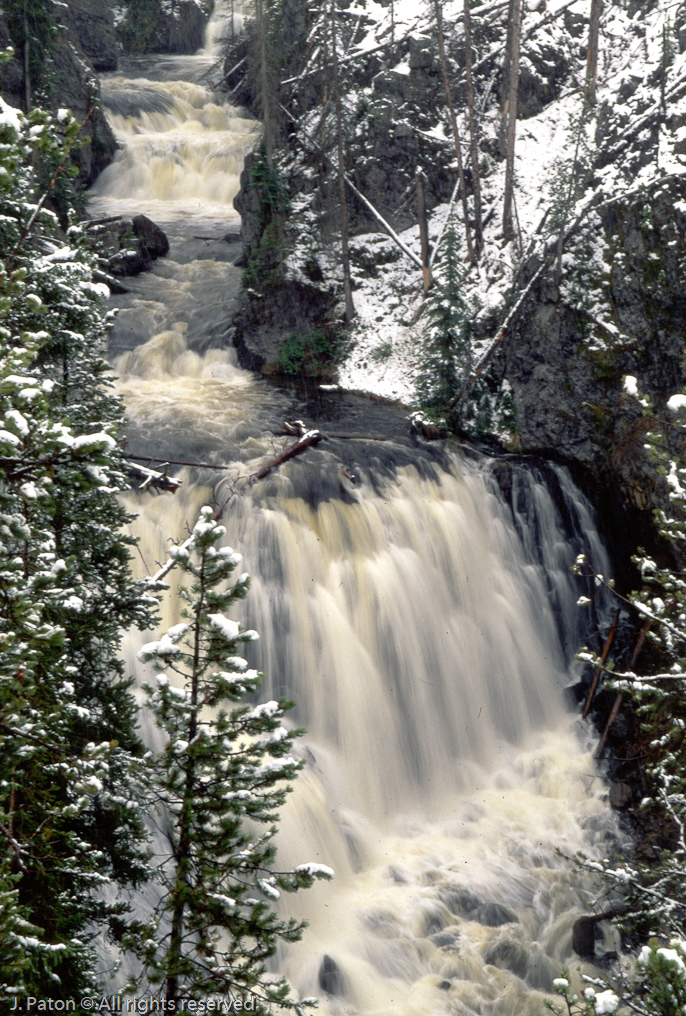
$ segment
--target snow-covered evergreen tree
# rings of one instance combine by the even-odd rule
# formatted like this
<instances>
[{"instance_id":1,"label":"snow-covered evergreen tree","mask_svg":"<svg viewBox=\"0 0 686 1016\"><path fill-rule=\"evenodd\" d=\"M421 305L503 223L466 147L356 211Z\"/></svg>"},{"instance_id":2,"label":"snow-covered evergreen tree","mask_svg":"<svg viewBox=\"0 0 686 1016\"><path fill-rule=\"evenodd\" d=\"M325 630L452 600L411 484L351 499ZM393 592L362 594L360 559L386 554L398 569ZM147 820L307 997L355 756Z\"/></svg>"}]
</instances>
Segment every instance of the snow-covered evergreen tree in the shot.
<instances>
[{"instance_id":1,"label":"snow-covered evergreen tree","mask_svg":"<svg viewBox=\"0 0 686 1016\"><path fill-rule=\"evenodd\" d=\"M93 283L90 256L80 248L77 233L63 235L49 206L50 194L41 193L38 164L64 166L79 128L64 110L54 120L38 110L25 117L0 100L0 246L4 254L0 270L0 767L0 999L24 993L57 999L94 987L94 954L88 943L97 922L119 935L125 926L124 907L105 904L101 889L106 883L135 883L147 874L133 773L140 746L134 730L134 705L117 656L121 627L149 624L151 599L129 576L127 542L118 530L126 519L115 494L126 485L115 444L122 407L110 394L99 348L106 329L105 290Z\"/></svg>"},{"instance_id":2,"label":"snow-covered evergreen tree","mask_svg":"<svg viewBox=\"0 0 686 1016\"><path fill-rule=\"evenodd\" d=\"M291 704L283 700L250 706L243 700L258 689L262 678L239 654L241 645L257 637L226 616L225 612L248 592L248 575L232 578L241 556L220 545L226 529L214 521L212 510L205 506L188 541L171 552L186 581L181 588L183 620L138 653L142 662L152 661L159 673L156 689L148 688L150 706L168 741L154 763L154 781L173 844L173 854L159 860L163 889L157 937L148 939L145 959L147 976L168 1002L197 998L213 993L240 998L255 995L255 1013L272 1012L272 1006L292 1008L305 1004L293 1002L287 981L267 975L267 963L281 941L297 941L304 926L292 920L281 920L272 909L282 890L289 892L311 885L315 877L329 878L333 873L323 865L304 864L290 871L275 871L274 821L300 763L291 755L294 739L302 732L284 727L284 715Z\"/></svg>"},{"instance_id":3,"label":"snow-covered evergreen tree","mask_svg":"<svg viewBox=\"0 0 686 1016\"><path fill-rule=\"evenodd\" d=\"M466 298L464 259L454 220L451 216L441 239L440 257L434 270L434 285L427 296L424 313L426 324L416 366L415 391L419 410L450 432L467 432L481 434L508 428L512 407L509 393L476 369L473 335L474 308L470 306Z\"/></svg>"},{"instance_id":4,"label":"snow-covered evergreen tree","mask_svg":"<svg viewBox=\"0 0 686 1016\"><path fill-rule=\"evenodd\" d=\"M420 408L436 419L444 422L452 430L459 429L463 416L463 398L473 365L470 310L464 299L464 275L463 260L454 220L450 220L443 238L440 260L435 270L435 283L427 298L425 314L427 324L416 383L416 389Z\"/></svg>"}]
</instances>

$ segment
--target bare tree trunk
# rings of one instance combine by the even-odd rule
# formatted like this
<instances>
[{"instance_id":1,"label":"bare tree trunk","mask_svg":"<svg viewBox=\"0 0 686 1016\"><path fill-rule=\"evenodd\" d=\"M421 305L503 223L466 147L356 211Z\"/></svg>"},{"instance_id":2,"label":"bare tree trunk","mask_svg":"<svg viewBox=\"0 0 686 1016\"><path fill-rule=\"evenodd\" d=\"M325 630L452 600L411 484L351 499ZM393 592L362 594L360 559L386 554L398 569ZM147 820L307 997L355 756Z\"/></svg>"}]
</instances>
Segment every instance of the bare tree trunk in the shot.
<instances>
[{"instance_id":1,"label":"bare tree trunk","mask_svg":"<svg viewBox=\"0 0 686 1016\"><path fill-rule=\"evenodd\" d=\"M584 95L586 102L590 105L595 104L595 91L597 71L599 40L599 25L602 8L602 0L592 0L591 6L587 55L586 76Z\"/></svg>"},{"instance_id":2,"label":"bare tree trunk","mask_svg":"<svg viewBox=\"0 0 686 1016\"><path fill-rule=\"evenodd\" d=\"M424 174L422 169L418 167L416 175L416 184L419 228L420 236L424 293L428 292L431 285L431 277L429 265L429 251L428 226L424 193Z\"/></svg>"},{"instance_id":3,"label":"bare tree trunk","mask_svg":"<svg viewBox=\"0 0 686 1016\"><path fill-rule=\"evenodd\" d=\"M24 77L26 112L30 112L32 107L32 95L30 65L30 42L29 27L27 9L27 0L24 1L23 21L23 28L24 38L23 49Z\"/></svg>"},{"instance_id":4,"label":"bare tree trunk","mask_svg":"<svg viewBox=\"0 0 686 1016\"><path fill-rule=\"evenodd\" d=\"M464 0L464 21L466 56L466 77L469 131L470 135L470 153L472 168L474 203L475 235L475 252L478 259L483 249L483 233L478 140L478 130L474 108L474 91L473 87L471 39L471 21L469 0Z\"/></svg>"},{"instance_id":5,"label":"bare tree trunk","mask_svg":"<svg viewBox=\"0 0 686 1016\"><path fill-rule=\"evenodd\" d=\"M267 37L268 33L267 16L265 9L265 0L255 0L255 9L260 49L260 81L265 153L270 172L273 168L273 131L271 111L271 98L269 84L269 67L267 55Z\"/></svg>"},{"instance_id":6,"label":"bare tree trunk","mask_svg":"<svg viewBox=\"0 0 686 1016\"><path fill-rule=\"evenodd\" d=\"M338 178L341 243L346 323L354 318L356 313L353 301L348 241L348 219L342 123L342 108L341 104L334 4L334 0L330 0L329 8L333 71L334 100L336 113L338 160L337 174Z\"/></svg>"},{"instance_id":7,"label":"bare tree trunk","mask_svg":"<svg viewBox=\"0 0 686 1016\"><path fill-rule=\"evenodd\" d=\"M460 185L468 259L471 264L474 260L474 255L471 235L465 179L459 130L450 88L442 22L441 0L434 0L434 5L439 51L441 61L444 87L451 118L458 169L458 176Z\"/></svg>"},{"instance_id":8,"label":"bare tree trunk","mask_svg":"<svg viewBox=\"0 0 686 1016\"><path fill-rule=\"evenodd\" d=\"M508 86L511 62L512 42L512 22L510 16L510 0L508 0L508 10L505 49L503 57L503 82L500 109L500 122L498 134L498 152L501 158L505 158L507 147L506 141L509 100L509 91Z\"/></svg>"},{"instance_id":9,"label":"bare tree trunk","mask_svg":"<svg viewBox=\"0 0 686 1016\"><path fill-rule=\"evenodd\" d=\"M519 75L519 55L521 8L521 0L510 0L508 16L508 32L510 39L509 77L507 95L506 167L504 193L503 216L503 231L506 242L513 239L515 234L512 214L514 179L514 161L517 115L517 99Z\"/></svg>"}]
</instances>

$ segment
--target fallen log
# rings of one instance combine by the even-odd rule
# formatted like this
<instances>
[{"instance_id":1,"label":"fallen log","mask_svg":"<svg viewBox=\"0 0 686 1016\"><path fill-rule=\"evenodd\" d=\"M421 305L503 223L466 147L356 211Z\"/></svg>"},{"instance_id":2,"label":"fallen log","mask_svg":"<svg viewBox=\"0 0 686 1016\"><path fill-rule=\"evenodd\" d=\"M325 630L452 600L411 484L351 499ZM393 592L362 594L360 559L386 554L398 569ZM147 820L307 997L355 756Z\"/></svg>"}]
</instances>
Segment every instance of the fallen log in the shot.
<instances>
[{"instance_id":1,"label":"fallen log","mask_svg":"<svg viewBox=\"0 0 686 1016\"><path fill-rule=\"evenodd\" d=\"M215 509L214 516L215 520L219 519L230 500L239 493L243 492L259 480L265 477L281 464L303 453L307 448L312 447L319 443L323 437L319 430L305 431L295 443L273 458L257 471L249 476L243 486L236 488L229 499ZM175 566L177 562L175 558L169 557L165 564L152 576L148 580L149 585L153 588L158 585ZM180 549L188 548L192 541L193 537L190 538L180 545ZM295 426L297 430L304 429L302 422L297 420L295 424L283 426Z\"/></svg>"},{"instance_id":2,"label":"fallen log","mask_svg":"<svg viewBox=\"0 0 686 1016\"><path fill-rule=\"evenodd\" d=\"M607 742L610 730L619 713L623 700L622 692L618 692L616 696L599 744L594 755L594 759L600 759ZM642 627L629 663L628 670L632 670L642 649L649 630L652 623L652 619L648 618Z\"/></svg>"},{"instance_id":3,"label":"fallen log","mask_svg":"<svg viewBox=\"0 0 686 1016\"><path fill-rule=\"evenodd\" d=\"M289 446L278 455L273 458L248 478L247 485L250 486L269 475L274 469L293 458L301 454L310 447L315 447L325 436L318 430L311 430L303 433L295 443ZM302 421L296 421L302 426Z\"/></svg>"},{"instance_id":4,"label":"fallen log","mask_svg":"<svg viewBox=\"0 0 686 1016\"><path fill-rule=\"evenodd\" d=\"M603 648L599 664L595 671L594 675L587 697L582 715L583 718L586 718L590 710L603 666L606 660L617 630L621 610L617 609L608 635Z\"/></svg>"},{"instance_id":5,"label":"fallen log","mask_svg":"<svg viewBox=\"0 0 686 1016\"><path fill-rule=\"evenodd\" d=\"M143 490L152 487L174 493L181 487L182 481L174 477L168 476L166 472L162 472L146 467L138 465L128 460L123 460L123 464L131 477L138 481L142 481L138 489Z\"/></svg>"}]
</instances>

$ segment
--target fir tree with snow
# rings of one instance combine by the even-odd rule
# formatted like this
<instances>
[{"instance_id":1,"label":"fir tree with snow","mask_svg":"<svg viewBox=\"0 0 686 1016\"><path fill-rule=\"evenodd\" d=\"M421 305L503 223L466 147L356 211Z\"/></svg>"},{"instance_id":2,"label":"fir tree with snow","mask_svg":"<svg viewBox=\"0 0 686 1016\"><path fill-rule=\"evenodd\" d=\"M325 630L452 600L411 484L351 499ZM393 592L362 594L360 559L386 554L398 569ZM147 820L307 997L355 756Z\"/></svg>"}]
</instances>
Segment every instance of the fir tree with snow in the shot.
<instances>
[{"instance_id":1,"label":"fir tree with snow","mask_svg":"<svg viewBox=\"0 0 686 1016\"><path fill-rule=\"evenodd\" d=\"M444 422L450 430L459 430L462 421L465 389L469 381L473 365L471 334L471 314L464 297L464 272L459 241L454 222L451 218L443 238L440 260L435 271L435 284L427 299L425 312L426 324L425 338L421 350L421 363L416 379L416 388L419 406L436 420Z\"/></svg>"},{"instance_id":2,"label":"fir tree with snow","mask_svg":"<svg viewBox=\"0 0 686 1016\"><path fill-rule=\"evenodd\" d=\"M91 944L97 929L121 936L127 922L125 904L104 902L103 888L138 883L147 873L134 770L142 750L134 729L135 708L118 654L122 628L149 624L152 599L128 574L128 543L119 530L127 518L117 501L117 492L126 487L115 442L123 408L110 394L99 349L107 328L103 288L92 283L92 258L81 248L78 235L62 235L35 167L40 160L65 165L79 128L65 111L54 119L36 109L27 117L3 103L0 107L0 238L4 255L0 276L0 658L0 998L22 993L61 999L95 987L95 954Z\"/></svg>"},{"instance_id":3,"label":"fir tree with snow","mask_svg":"<svg viewBox=\"0 0 686 1016\"><path fill-rule=\"evenodd\" d=\"M147 688L151 709L166 738L166 745L153 761L153 778L158 808L173 842L173 854L158 859L163 890L158 913L158 934L144 944L148 985L156 985L168 1003L215 993L238 998L255 995L255 1012L268 1013L272 1006L297 1009L286 980L268 975L268 962L280 943L299 939L304 925L292 920L281 920L273 911L281 891L292 892L311 885L315 877L329 878L333 873L324 866L306 863L290 871L275 870L276 815L301 764L292 754L294 739L302 732L285 727L284 717L291 704L283 699L252 706L244 701L258 690L262 678L239 654L242 645L258 637L226 616L226 611L248 592L248 575L232 576L241 557L221 544L226 529L214 521L212 508L204 507L189 540L171 553L184 578L180 591L183 620L139 652L140 660L153 663L159 673L156 686Z\"/></svg>"}]
</instances>

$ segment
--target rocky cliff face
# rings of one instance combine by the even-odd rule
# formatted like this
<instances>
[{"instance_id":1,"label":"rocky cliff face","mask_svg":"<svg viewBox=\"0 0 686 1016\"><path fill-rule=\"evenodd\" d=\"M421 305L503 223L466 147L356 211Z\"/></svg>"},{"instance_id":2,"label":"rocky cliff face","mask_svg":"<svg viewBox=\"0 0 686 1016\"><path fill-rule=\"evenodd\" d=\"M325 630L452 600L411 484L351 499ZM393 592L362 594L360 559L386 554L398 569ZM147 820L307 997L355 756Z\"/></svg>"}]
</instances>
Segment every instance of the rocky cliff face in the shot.
<instances>
[{"instance_id":1,"label":"rocky cliff face","mask_svg":"<svg viewBox=\"0 0 686 1016\"><path fill-rule=\"evenodd\" d=\"M118 65L119 45L115 31L113 14L107 0L70 0L61 13L61 17L73 40L77 41L81 50L97 73L115 71Z\"/></svg>"},{"instance_id":2,"label":"rocky cliff face","mask_svg":"<svg viewBox=\"0 0 686 1016\"><path fill-rule=\"evenodd\" d=\"M205 30L213 7L213 0L172 0L166 3L161 0L137 0L133 3L118 4L117 36L124 50L130 53L159 52L173 54L192 54L203 46Z\"/></svg>"},{"instance_id":3,"label":"rocky cliff face","mask_svg":"<svg viewBox=\"0 0 686 1016\"><path fill-rule=\"evenodd\" d=\"M116 65L116 48L113 35L113 22L111 12L105 0L73 0L61 12L62 24L50 48L46 51L44 78L49 107L54 111L68 107L78 120L84 122L83 142L72 156L79 170L77 184L88 186L111 160L117 148L117 143L100 105L98 80L89 58L93 58L100 69L113 69ZM23 61L16 54L0 71L0 91L7 101L19 108L26 109L26 93ZM0 12L0 47L12 46L18 55L21 48L17 40L13 39L6 18Z\"/></svg>"},{"instance_id":4,"label":"rocky cliff face","mask_svg":"<svg viewBox=\"0 0 686 1016\"><path fill-rule=\"evenodd\" d=\"M621 383L627 374L640 378L642 392L650 395L657 409L686 383L683 360L686 316L686 293L683 282L686 265L686 180L672 179L658 192L635 201L618 201L601 212L600 226L608 256L605 277L594 283L614 328L612 332L595 318L587 306L564 299L552 271L534 290L518 327L504 345L500 366L513 388L517 411L517 426L524 451L561 457L617 484L629 506L646 511L655 500L656 475L643 450L648 423L636 399L629 396Z\"/></svg>"},{"instance_id":5,"label":"rocky cliff face","mask_svg":"<svg viewBox=\"0 0 686 1016\"><path fill-rule=\"evenodd\" d=\"M473 53L486 245L478 270L465 268L464 294L474 308L475 359L481 354L543 259L549 266L529 294L492 363L490 382L494 391L506 380L515 405L517 445L522 451L566 461L607 499L609 514L628 511L635 520L660 498L660 481L644 450L648 421L622 381L630 373L659 410L671 394L684 386L686 231L685 104L686 2L675 5L673 22L661 27L659 7L650 3L613 6L602 27L598 101L584 125L575 126L585 66L588 21L580 10L529 3L523 22L518 97L518 239L506 244L500 226L504 166L499 124L505 99L503 14L474 15ZM420 165L427 174L431 238L439 236L456 178L455 155L434 31L427 19L410 27L395 25L395 41L389 45L389 23L375 30L362 14L354 33L344 34L343 51L356 54L341 71L347 172L356 185L415 251L419 252L414 178ZM299 287L298 305L319 313L316 294L340 294L335 122L330 78L316 61L315 26L297 0L290 0L289 33L302 41L285 48L278 165L294 208L286 224L285 278ZM418 276L359 201L349 192L353 286L360 306L372 306L371 315L355 326L365 352L353 355L362 366L394 344L393 327L418 349L423 341ZM259 287L246 298L236 321L246 363L256 366L279 353L279 304L289 297L287 283L276 292ZM465 48L461 22L446 25L446 42L454 99L461 127L469 204L473 205L473 181L467 148ZM227 71L245 60L227 79L233 96L260 113L254 46L247 37L227 59ZM260 199L253 172L247 171L236 204L242 214L248 261L264 237ZM549 255L555 246L554 216L571 219L593 203L560 260ZM569 123L567 140L552 158L549 149L563 122ZM391 323L377 347L372 334L382 320ZM253 343L258 334L269 335L269 342ZM560 194L571 204L562 214ZM312 323L302 311L302 327Z\"/></svg>"}]
</instances>

